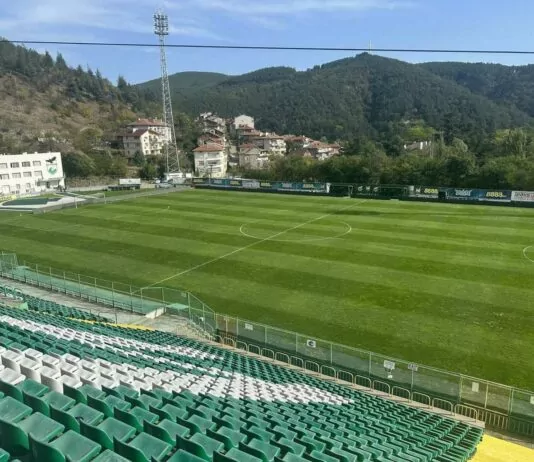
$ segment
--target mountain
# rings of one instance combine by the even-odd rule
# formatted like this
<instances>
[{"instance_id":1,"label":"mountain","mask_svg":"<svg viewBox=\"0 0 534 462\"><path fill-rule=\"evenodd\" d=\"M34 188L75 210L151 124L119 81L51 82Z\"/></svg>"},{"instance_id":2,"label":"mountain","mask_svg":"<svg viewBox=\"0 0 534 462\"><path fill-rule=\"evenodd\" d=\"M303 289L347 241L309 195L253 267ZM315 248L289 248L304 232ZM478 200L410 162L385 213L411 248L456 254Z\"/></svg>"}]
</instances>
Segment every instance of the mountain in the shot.
<instances>
[{"instance_id":1,"label":"mountain","mask_svg":"<svg viewBox=\"0 0 534 462\"><path fill-rule=\"evenodd\" d=\"M194 91L214 86L228 79L230 76L221 73L201 72L193 72L181 72L169 76L169 84L173 93L178 93ZM160 78L145 82L139 85L139 88L147 89L154 92L161 93L161 82Z\"/></svg>"},{"instance_id":2,"label":"mountain","mask_svg":"<svg viewBox=\"0 0 534 462\"><path fill-rule=\"evenodd\" d=\"M507 66L496 64L449 62L429 62L419 66L441 77L457 83L475 94L480 95L500 104L507 105L513 105L530 116L534 118L534 65L518 66Z\"/></svg>"},{"instance_id":3,"label":"mountain","mask_svg":"<svg viewBox=\"0 0 534 462\"><path fill-rule=\"evenodd\" d=\"M153 105L156 97L146 90L140 90L126 83L124 79L119 79L119 87L115 86L101 75L99 71L85 70L81 68L70 68L60 54L55 59L47 53L41 54L33 50L14 45L4 40L0 40L0 142L0 152L16 152L40 150L56 150L67 151L80 148L79 137L89 128L94 129L101 139L111 138L118 127L126 121L130 121L141 115Z\"/></svg>"},{"instance_id":4,"label":"mountain","mask_svg":"<svg viewBox=\"0 0 534 462\"><path fill-rule=\"evenodd\" d=\"M207 111L214 111L225 117L246 113L254 116L261 128L282 133L298 133L320 138L324 136L330 139L349 138L359 135L366 135L376 139L385 131L392 130L392 126L418 119L439 130L453 129L459 135L480 132L490 132L497 128L517 127L530 123L534 112L527 111L528 107L506 103L506 98L490 98L485 91L474 92L471 87L459 83L453 78L439 73L436 66L417 65L364 53L356 57L339 60L301 72L285 67L269 68L238 76L229 77L218 74L204 74L197 87L190 84L191 75L182 73L172 77L177 83L173 88L173 102L178 109L192 115ZM140 88L150 87L148 82Z\"/></svg>"}]
</instances>

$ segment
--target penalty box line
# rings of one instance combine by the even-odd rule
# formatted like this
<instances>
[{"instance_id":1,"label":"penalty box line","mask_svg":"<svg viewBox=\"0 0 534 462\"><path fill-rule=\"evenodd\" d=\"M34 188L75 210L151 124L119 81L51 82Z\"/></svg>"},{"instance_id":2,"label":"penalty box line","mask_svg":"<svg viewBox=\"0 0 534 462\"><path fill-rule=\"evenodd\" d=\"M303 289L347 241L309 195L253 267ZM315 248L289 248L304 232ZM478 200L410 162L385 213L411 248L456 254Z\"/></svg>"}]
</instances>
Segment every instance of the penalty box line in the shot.
<instances>
[{"instance_id":1,"label":"penalty box line","mask_svg":"<svg viewBox=\"0 0 534 462\"><path fill-rule=\"evenodd\" d=\"M161 280L147 286L145 288L156 286L168 281L179 277L216 262L243 251L267 241L274 239L290 231L295 230L312 223L353 207L362 204L367 200L363 200L330 213L312 219L272 235L260 240L258 240L252 243L200 264Z\"/></svg>"}]
</instances>

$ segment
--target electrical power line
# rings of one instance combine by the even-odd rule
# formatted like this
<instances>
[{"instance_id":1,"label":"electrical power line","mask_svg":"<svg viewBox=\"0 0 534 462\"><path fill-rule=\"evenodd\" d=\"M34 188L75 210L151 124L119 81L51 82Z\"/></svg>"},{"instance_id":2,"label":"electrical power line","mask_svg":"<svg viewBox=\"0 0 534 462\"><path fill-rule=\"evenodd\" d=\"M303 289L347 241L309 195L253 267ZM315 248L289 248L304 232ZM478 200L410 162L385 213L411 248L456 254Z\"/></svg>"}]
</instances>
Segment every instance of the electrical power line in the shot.
<instances>
[{"instance_id":1,"label":"electrical power line","mask_svg":"<svg viewBox=\"0 0 534 462\"><path fill-rule=\"evenodd\" d=\"M291 46L266 46L244 45L211 45L189 44L165 44L166 48L218 49L245 50L316 51L347 52L369 52L369 48L341 47L313 47ZM382 53L420 53L453 54L469 54L534 55L534 50L498 50L438 49L396 48L373 48L372 51ZM114 47L145 47L150 48L159 47L159 44L145 43L96 42L66 41L12 40L2 39L0 43L4 42L23 45L62 45L85 46Z\"/></svg>"}]
</instances>

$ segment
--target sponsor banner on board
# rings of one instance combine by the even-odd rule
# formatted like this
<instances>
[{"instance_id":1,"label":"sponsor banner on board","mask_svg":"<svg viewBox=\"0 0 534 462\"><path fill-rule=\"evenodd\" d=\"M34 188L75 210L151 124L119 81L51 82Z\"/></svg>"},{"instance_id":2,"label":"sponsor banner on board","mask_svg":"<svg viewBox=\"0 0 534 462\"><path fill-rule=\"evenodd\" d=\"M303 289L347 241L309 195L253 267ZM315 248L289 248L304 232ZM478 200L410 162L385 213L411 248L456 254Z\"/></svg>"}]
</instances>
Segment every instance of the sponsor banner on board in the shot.
<instances>
[{"instance_id":1,"label":"sponsor banner on board","mask_svg":"<svg viewBox=\"0 0 534 462\"><path fill-rule=\"evenodd\" d=\"M512 201L512 191L502 190L479 190L479 200L482 201L508 202Z\"/></svg>"},{"instance_id":2,"label":"sponsor banner on board","mask_svg":"<svg viewBox=\"0 0 534 462\"><path fill-rule=\"evenodd\" d=\"M534 191L512 191L512 193L511 200L517 202L534 202Z\"/></svg>"},{"instance_id":3,"label":"sponsor banner on board","mask_svg":"<svg viewBox=\"0 0 534 462\"><path fill-rule=\"evenodd\" d=\"M414 188L414 190L413 194L415 197L428 198L436 198L436 200L439 196L439 188L433 187L419 187L419 186Z\"/></svg>"}]
</instances>

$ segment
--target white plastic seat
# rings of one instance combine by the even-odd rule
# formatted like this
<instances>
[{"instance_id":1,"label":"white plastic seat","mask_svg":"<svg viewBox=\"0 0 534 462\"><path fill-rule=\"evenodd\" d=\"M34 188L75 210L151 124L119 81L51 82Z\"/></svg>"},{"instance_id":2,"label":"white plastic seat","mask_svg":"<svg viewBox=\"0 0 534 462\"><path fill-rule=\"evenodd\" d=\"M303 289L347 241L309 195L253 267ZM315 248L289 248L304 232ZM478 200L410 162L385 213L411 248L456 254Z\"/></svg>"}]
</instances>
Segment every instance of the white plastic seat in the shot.
<instances>
[{"instance_id":1,"label":"white plastic seat","mask_svg":"<svg viewBox=\"0 0 534 462\"><path fill-rule=\"evenodd\" d=\"M40 358L41 360L42 365L51 369L55 369L59 370L59 366L61 362L62 361L58 358L50 355L45 354Z\"/></svg>"},{"instance_id":2,"label":"white plastic seat","mask_svg":"<svg viewBox=\"0 0 534 462\"><path fill-rule=\"evenodd\" d=\"M17 385L17 384L26 380L26 377L18 372L14 370L9 368L6 368L0 371L0 381L13 385Z\"/></svg>"},{"instance_id":3,"label":"white plastic seat","mask_svg":"<svg viewBox=\"0 0 534 462\"><path fill-rule=\"evenodd\" d=\"M71 376L77 378L79 369L71 363L63 362L59 365L62 375L66 375Z\"/></svg>"},{"instance_id":4,"label":"white plastic seat","mask_svg":"<svg viewBox=\"0 0 534 462\"><path fill-rule=\"evenodd\" d=\"M72 388L79 388L84 384L76 377L75 377L68 375L63 375L59 378L63 384L67 385Z\"/></svg>"},{"instance_id":5,"label":"white plastic seat","mask_svg":"<svg viewBox=\"0 0 534 462\"><path fill-rule=\"evenodd\" d=\"M39 371L41 378L41 383L49 387L50 389L63 394L63 383L61 380L61 373L56 369L52 369L45 366L42 366Z\"/></svg>"},{"instance_id":6,"label":"white plastic seat","mask_svg":"<svg viewBox=\"0 0 534 462\"><path fill-rule=\"evenodd\" d=\"M28 378L39 382L41 381L41 377L39 371L40 368L42 367L41 364L27 357L23 357L20 363L20 372Z\"/></svg>"},{"instance_id":7,"label":"white plastic seat","mask_svg":"<svg viewBox=\"0 0 534 462\"><path fill-rule=\"evenodd\" d=\"M6 350L2 355L2 363L5 367L13 370L19 373L21 372L20 367L20 361L24 358L21 354L16 352L12 350Z\"/></svg>"},{"instance_id":8,"label":"white plastic seat","mask_svg":"<svg viewBox=\"0 0 534 462\"><path fill-rule=\"evenodd\" d=\"M24 355L28 358L29 358L37 362L40 362L43 355L44 354L34 349L31 349L31 348L24 351Z\"/></svg>"}]
</instances>

